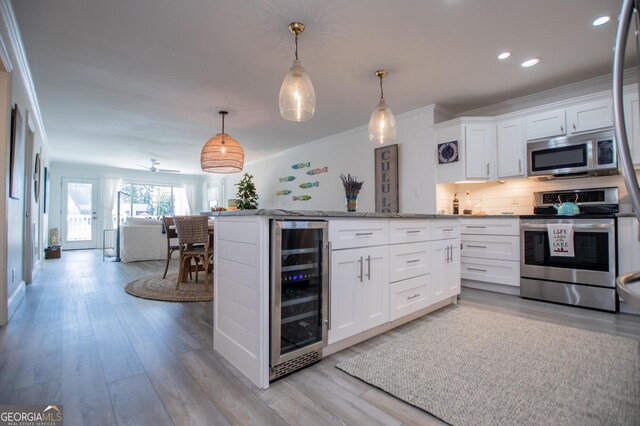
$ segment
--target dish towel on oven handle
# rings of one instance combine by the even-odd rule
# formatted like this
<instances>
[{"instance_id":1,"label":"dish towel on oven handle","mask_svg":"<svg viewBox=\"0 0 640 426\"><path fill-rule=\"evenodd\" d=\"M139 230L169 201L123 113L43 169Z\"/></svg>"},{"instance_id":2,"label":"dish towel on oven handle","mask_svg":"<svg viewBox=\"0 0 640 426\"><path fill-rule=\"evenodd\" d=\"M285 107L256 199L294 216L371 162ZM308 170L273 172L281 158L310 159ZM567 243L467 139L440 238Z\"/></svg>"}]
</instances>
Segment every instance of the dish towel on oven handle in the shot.
<instances>
[{"instance_id":1,"label":"dish towel on oven handle","mask_svg":"<svg viewBox=\"0 0 640 426\"><path fill-rule=\"evenodd\" d=\"M573 224L547 224L549 244L550 254L552 256L575 257L574 244L574 233Z\"/></svg>"}]
</instances>

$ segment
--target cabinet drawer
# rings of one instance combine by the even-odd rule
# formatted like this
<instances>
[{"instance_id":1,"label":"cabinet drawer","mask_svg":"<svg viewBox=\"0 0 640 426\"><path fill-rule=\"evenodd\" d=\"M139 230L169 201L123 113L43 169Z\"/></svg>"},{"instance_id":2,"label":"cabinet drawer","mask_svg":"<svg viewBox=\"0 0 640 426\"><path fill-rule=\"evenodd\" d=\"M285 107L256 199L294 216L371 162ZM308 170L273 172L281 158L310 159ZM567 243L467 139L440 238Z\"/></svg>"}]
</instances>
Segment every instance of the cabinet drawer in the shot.
<instances>
[{"instance_id":1,"label":"cabinet drawer","mask_svg":"<svg viewBox=\"0 0 640 426\"><path fill-rule=\"evenodd\" d=\"M482 235L462 235L462 249L461 256L477 258L502 260L519 261L520 257L519 236L504 236Z\"/></svg>"},{"instance_id":2,"label":"cabinet drawer","mask_svg":"<svg viewBox=\"0 0 640 426\"><path fill-rule=\"evenodd\" d=\"M393 282L415 277L426 274L430 272L429 242L421 242L419 243L411 243L395 245L390 246L390 281Z\"/></svg>"},{"instance_id":3,"label":"cabinet drawer","mask_svg":"<svg viewBox=\"0 0 640 426\"><path fill-rule=\"evenodd\" d=\"M329 241L331 242L333 250L339 249L383 245L388 244L389 236L389 225L388 220L362 219L364 220L333 220L329 221Z\"/></svg>"},{"instance_id":4,"label":"cabinet drawer","mask_svg":"<svg viewBox=\"0 0 640 426\"><path fill-rule=\"evenodd\" d=\"M495 219L470 218L468 219L462 219L460 225L462 234L493 235L510 235L515 236L519 235L519 219L515 218Z\"/></svg>"},{"instance_id":5,"label":"cabinet drawer","mask_svg":"<svg viewBox=\"0 0 640 426\"><path fill-rule=\"evenodd\" d=\"M390 244L425 241L429 241L429 221L422 219L409 219L405 220L391 219L389 224L390 232Z\"/></svg>"},{"instance_id":6,"label":"cabinet drawer","mask_svg":"<svg viewBox=\"0 0 640 426\"><path fill-rule=\"evenodd\" d=\"M390 320L392 321L412 313L426 307L430 304L429 297L429 287L431 278L429 274L419 277L410 279L394 283L390 285Z\"/></svg>"},{"instance_id":7,"label":"cabinet drawer","mask_svg":"<svg viewBox=\"0 0 640 426\"><path fill-rule=\"evenodd\" d=\"M431 240L440 240L445 239L456 238L460 236L459 219L435 219L430 221L430 236Z\"/></svg>"},{"instance_id":8,"label":"cabinet drawer","mask_svg":"<svg viewBox=\"0 0 640 426\"><path fill-rule=\"evenodd\" d=\"M520 286L520 262L497 260L481 259L462 257L461 276L464 279L470 279L478 281L515 286Z\"/></svg>"}]
</instances>

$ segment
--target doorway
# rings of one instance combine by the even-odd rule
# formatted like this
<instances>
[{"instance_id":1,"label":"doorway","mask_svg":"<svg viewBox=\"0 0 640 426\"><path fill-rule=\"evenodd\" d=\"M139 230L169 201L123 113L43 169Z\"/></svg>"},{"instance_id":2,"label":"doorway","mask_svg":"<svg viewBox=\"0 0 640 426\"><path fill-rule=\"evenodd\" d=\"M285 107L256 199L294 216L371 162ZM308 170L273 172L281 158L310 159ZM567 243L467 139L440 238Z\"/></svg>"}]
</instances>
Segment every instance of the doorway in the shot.
<instances>
[{"instance_id":1,"label":"doorway","mask_svg":"<svg viewBox=\"0 0 640 426\"><path fill-rule=\"evenodd\" d=\"M98 181L95 179L81 178L62 178L62 233L61 237L63 250L76 249L96 249L98 240L97 223L98 193L97 195Z\"/></svg>"},{"instance_id":2,"label":"doorway","mask_svg":"<svg viewBox=\"0 0 640 426\"><path fill-rule=\"evenodd\" d=\"M23 278L26 284L31 284L39 266L40 242L39 234L40 232L40 225L39 196L42 153L35 151L35 131L30 111L27 111L27 115L25 159L25 169L24 204L23 256Z\"/></svg>"}]
</instances>

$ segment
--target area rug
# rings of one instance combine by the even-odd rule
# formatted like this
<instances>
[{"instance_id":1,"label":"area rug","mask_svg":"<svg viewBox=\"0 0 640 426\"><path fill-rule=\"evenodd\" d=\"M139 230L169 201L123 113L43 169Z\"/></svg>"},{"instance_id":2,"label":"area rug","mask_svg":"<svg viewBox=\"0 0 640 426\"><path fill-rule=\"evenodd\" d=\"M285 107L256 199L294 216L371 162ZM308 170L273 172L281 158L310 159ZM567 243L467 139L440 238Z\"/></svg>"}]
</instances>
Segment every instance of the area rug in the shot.
<instances>
[{"instance_id":1,"label":"area rug","mask_svg":"<svg viewBox=\"0 0 640 426\"><path fill-rule=\"evenodd\" d=\"M179 290L175 290L178 273L168 274L165 280L161 274L142 277L131 282L125 287L125 292L131 295L142 298L162 301L179 302L189 302L212 301L213 297L211 282L210 281L208 287L209 291L205 291L202 282L196 283L182 283ZM211 275L209 280L211 281Z\"/></svg>"},{"instance_id":2,"label":"area rug","mask_svg":"<svg viewBox=\"0 0 640 426\"><path fill-rule=\"evenodd\" d=\"M456 309L408 333L367 352L340 363L337 367L453 425L638 425L640 420L640 341L508 315L480 310L459 305Z\"/></svg>"}]
</instances>

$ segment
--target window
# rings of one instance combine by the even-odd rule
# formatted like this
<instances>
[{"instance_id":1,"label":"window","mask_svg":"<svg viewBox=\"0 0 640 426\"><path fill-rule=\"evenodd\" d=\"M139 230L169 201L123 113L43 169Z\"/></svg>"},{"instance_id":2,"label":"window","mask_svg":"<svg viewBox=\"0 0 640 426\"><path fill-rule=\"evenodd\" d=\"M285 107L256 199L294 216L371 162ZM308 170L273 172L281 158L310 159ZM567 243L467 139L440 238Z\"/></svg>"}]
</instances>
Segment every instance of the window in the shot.
<instances>
[{"instance_id":1,"label":"window","mask_svg":"<svg viewBox=\"0 0 640 426\"><path fill-rule=\"evenodd\" d=\"M119 190L123 192L120 198L120 219L123 223L127 217L154 218L159 218L165 215L184 215L189 214L189 210L185 192L183 188L177 187L152 185L132 184L122 184ZM116 224L117 220L117 203L113 213L113 223Z\"/></svg>"}]
</instances>

